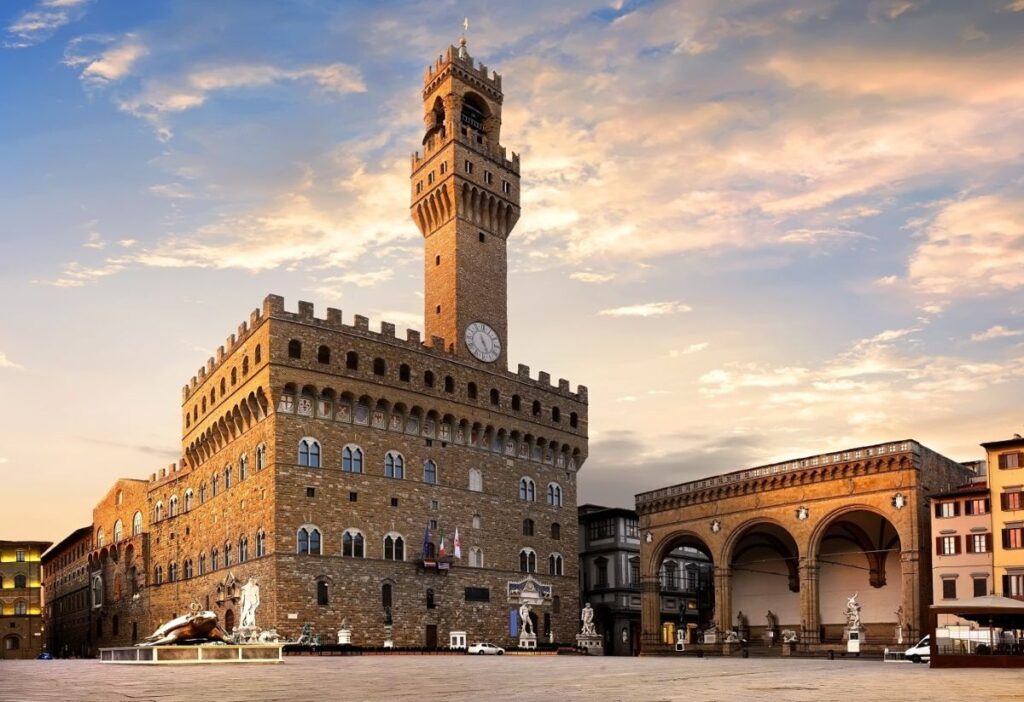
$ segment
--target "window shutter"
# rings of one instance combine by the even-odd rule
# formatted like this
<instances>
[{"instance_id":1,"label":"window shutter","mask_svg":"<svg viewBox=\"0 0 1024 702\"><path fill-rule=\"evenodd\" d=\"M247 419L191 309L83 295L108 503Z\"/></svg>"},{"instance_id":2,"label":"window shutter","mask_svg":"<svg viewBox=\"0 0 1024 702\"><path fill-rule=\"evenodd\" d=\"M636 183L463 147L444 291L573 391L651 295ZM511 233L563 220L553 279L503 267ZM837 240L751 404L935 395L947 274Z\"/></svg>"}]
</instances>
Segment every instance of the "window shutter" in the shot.
<instances>
[{"instance_id":1,"label":"window shutter","mask_svg":"<svg viewBox=\"0 0 1024 702\"><path fill-rule=\"evenodd\" d=\"M974 513L973 508L974 504L973 500L969 499L964 502L964 515L973 515Z\"/></svg>"},{"instance_id":2,"label":"window shutter","mask_svg":"<svg viewBox=\"0 0 1024 702\"><path fill-rule=\"evenodd\" d=\"M974 553L974 536L969 534L965 536L965 549L966 553Z\"/></svg>"},{"instance_id":3,"label":"window shutter","mask_svg":"<svg viewBox=\"0 0 1024 702\"><path fill-rule=\"evenodd\" d=\"M1008 493L1000 493L1000 499L1001 509L1004 511L1008 509Z\"/></svg>"},{"instance_id":4,"label":"window shutter","mask_svg":"<svg viewBox=\"0 0 1024 702\"><path fill-rule=\"evenodd\" d=\"M985 533L986 547L986 552L992 553L993 549L993 537L992 533Z\"/></svg>"},{"instance_id":5,"label":"window shutter","mask_svg":"<svg viewBox=\"0 0 1024 702\"><path fill-rule=\"evenodd\" d=\"M958 555L962 553L962 538L958 535L954 537L954 554Z\"/></svg>"},{"instance_id":6,"label":"window shutter","mask_svg":"<svg viewBox=\"0 0 1024 702\"><path fill-rule=\"evenodd\" d=\"M985 499L985 507L986 513L992 512L991 511L991 500L988 496Z\"/></svg>"},{"instance_id":7,"label":"window shutter","mask_svg":"<svg viewBox=\"0 0 1024 702\"><path fill-rule=\"evenodd\" d=\"M937 536L935 540L936 544L936 555L942 555L942 538Z\"/></svg>"},{"instance_id":8,"label":"window shutter","mask_svg":"<svg viewBox=\"0 0 1024 702\"><path fill-rule=\"evenodd\" d=\"M1003 596L1008 597L1010 596L1009 576L1005 574L1002 577L1002 585L1003 593L1002 591Z\"/></svg>"},{"instance_id":9,"label":"window shutter","mask_svg":"<svg viewBox=\"0 0 1024 702\"><path fill-rule=\"evenodd\" d=\"M1009 548L1009 529L1002 529L1002 548Z\"/></svg>"},{"instance_id":10,"label":"window shutter","mask_svg":"<svg viewBox=\"0 0 1024 702\"><path fill-rule=\"evenodd\" d=\"M960 514L960 502L958 501L954 501L953 504L953 515L955 516L959 516Z\"/></svg>"},{"instance_id":11,"label":"window shutter","mask_svg":"<svg viewBox=\"0 0 1024 702\"><path fill-rule=\"evenodd\" d=\"M941 516L941 503L937 501L934 504L934 513L936 518L942 517Z\"/></svg>"}]
</instances>

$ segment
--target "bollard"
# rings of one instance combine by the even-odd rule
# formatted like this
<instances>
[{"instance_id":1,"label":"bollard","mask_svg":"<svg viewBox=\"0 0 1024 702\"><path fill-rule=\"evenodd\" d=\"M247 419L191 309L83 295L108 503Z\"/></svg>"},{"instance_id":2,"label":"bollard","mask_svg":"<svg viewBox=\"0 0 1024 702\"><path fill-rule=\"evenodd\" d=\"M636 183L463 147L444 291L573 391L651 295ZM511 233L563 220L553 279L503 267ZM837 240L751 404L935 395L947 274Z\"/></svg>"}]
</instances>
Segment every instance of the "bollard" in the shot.
<instances>
[{"instance_id":1,"label":"bollard","mask_svg":"<svg viewBox=\"0 0 1024 702\"><path fill-rule=\"evenodd\" d=\"M834 660L834 651L832 650L828 650L827 655L828 660Z\"/></svg>"}]
</instances>

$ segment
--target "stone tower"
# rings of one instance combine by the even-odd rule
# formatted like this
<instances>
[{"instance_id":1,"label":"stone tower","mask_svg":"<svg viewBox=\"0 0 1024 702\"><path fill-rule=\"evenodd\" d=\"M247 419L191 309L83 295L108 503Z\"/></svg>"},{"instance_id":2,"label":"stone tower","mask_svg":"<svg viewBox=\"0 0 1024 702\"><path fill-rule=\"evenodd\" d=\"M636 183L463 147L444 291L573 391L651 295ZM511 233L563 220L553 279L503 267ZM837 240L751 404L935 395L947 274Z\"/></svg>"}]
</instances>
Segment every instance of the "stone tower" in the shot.
<instances>
[{"instance_id":1,"label":"stone tower","mask_svg":"<svg viewBox=\"0 0 1024 702\"><path fill-rule=\"evenodd\" d=\"M512 152L510 160L500 142L502 94L500 74L489 73L483 63L475 67L463 37L458 48L450 46L424 74L423 98L425 131L422 154L413 154L411 173L411 214L425 239L425 331L427 339L439 337L458 355L507 368L507 265L506 240L519 218L519 156Z\"/></svg>"}]
</instances>

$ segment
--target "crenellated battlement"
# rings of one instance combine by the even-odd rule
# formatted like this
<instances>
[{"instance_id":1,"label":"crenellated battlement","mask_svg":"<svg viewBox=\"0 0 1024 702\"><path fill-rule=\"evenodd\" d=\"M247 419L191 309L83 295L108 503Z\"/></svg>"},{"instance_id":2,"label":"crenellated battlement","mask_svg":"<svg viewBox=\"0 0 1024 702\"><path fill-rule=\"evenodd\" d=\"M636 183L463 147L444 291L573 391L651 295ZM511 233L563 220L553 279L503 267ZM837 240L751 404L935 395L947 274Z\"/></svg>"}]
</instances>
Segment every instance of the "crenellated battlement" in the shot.
<instances>
[{"instance_id":1,"label":"crenellated battlement","mask_svg":"<svg viewBox=\"0 0 1024 702\"><path fill-rule=\"evenodd\" d=\"M502 76L495 71L489 73L486 65L481 62L475 65L465 46L463 39L459 48L451 44L443 54L439 55L433 64L426 67L423 78L424 88L424 95L428 94L433 88L435 82L443 77L447 70L455 69L463 73L462 77L481 82L485 86L500 95L502 90Z\"/></svg>"},{"instance_id":2,"label":"crenellated battlement","mask_svg":"<svg viewBox=\"0 0 1024 702\"><path fill-rule=\"evenodd\" d=\"M385 321L380 322L380 331L370 330L370 321L366 316L354 315L352 325L343 322L341 309L327 308L325 317L319 318L315 316L313 303L299 300L297 312L286 311L284 297L269 294L264 300L261 318L284 320L311 325L327 330L353 335L366 339L404 348L419 355L424 353L453 362L464 363L463 358L456 355L453 349L445 344L445 340L435 336L424 342L418 330L407 329L404 339L396 335L396 324ZM543 371L539 372L536 378L531 377L530 366L520 364L516 373L505 370L485 370L551 393L559 394L582 403L587 403L587 386L579 385L574 394L567 379L559 379L557 385L552 384L550 373Z\"/></svg>"},{"instance_id":3,"label":"crenellated battlement","mask_svg":"<svg viewBox=\"0 0 1024 702\"><path fill-rule=\"evenodd\" d=\"M520 155L512 151L510 159L508 148L499 144L490 145L490 142L478 143L469 139L457 139L457 144L472 150L498 163L516 174L520 174ZM431 136L425 141L422 156L420 151L414 151L411 156L411 167L413 174L437 153L450 143L445 137L444 133L440 132Z\"/></svg>"},{"instance_id":4,"label":"crenellated battlement","mask_svg":"<svg viewBox=\"0 0 1024 702\"><path fill-rule=\"evenodd\" d=\"M263 320L264 316L260 309L254 309L250 314L248 322L244 321L239 325L235 334L230 334L227 338L224 345L218 347L215 356L209 358L204 366L198 369L196 375L192 376L188 384L182 387L182 401L187 400L191 395L225 360L236 348L244 344Z\"/></svg>"}]
</instances>

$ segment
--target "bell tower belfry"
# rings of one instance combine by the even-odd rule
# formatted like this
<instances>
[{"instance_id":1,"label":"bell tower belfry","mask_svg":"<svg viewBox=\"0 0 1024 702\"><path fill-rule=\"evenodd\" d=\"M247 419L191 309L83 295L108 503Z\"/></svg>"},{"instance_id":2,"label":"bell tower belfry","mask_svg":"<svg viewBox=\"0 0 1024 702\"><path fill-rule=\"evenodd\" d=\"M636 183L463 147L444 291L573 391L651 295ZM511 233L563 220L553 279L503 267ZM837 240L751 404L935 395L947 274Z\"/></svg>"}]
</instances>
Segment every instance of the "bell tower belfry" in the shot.
<instances>
[{"instance_id":1,"label":"bell tower belfry","mask_svg":"<svg viewBox=\"0 0 1024 702\"><path fill-rule=\"evenodd\" d=\"M507 368L507 265L506 242L519 217L519 156L513 152L510 159L500 141L502 95L500 75L481 64L475 66L462 37L459 47L451 46L425 71L423 92L424 122L423 153L413 154L411 172L411 215L425 239L425 335L441 337L455 353Z\"/></svg>"}]
</instances>

